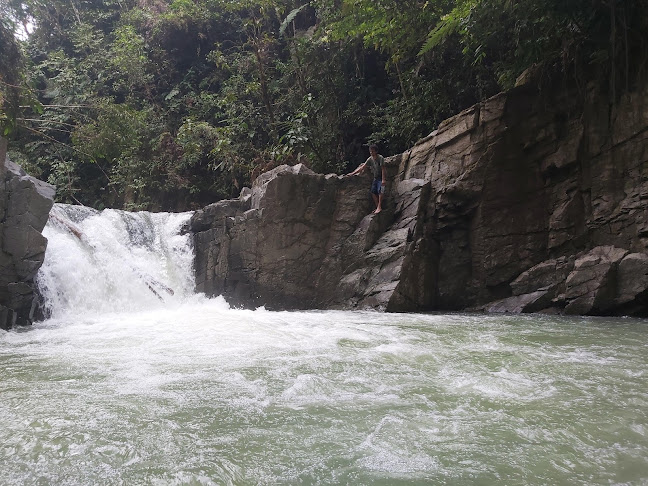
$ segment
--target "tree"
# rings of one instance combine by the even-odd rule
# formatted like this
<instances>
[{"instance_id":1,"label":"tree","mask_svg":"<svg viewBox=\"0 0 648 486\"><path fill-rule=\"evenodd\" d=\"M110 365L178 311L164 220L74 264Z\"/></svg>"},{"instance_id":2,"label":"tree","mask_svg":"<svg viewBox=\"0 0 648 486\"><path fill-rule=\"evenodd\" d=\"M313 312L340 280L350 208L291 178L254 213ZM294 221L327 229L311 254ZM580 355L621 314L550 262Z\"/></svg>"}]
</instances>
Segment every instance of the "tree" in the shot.
<instances>
[{"instance_id":1,"label":"tree","mask_svg":"<svg viewBox=\"0 0 648 486\"><path fill-rule=\"evenodd\" d=\"M159 0L142 2L131 0L6 0L2 8L11 13L8 42L0 44L0 61L14 65L13 56L25 51L23 71L1 70L4 126L13 126L10 153L35 175L57 184L59 201L137 209L188 209L234 195L262 171L278 164L302 162L321 172L348 170L366 157L366 143L379 142L384 153L399 153L433 130L443 119L513 84L520 74L532 66L542 79L562 78L578 84L597 76L609 89L611 103L645 76L648 39L648 0L573 0L227 0ZM27 40L17 41L12 35L22 24L35 26Z\"/></svg>"}]
</instances>

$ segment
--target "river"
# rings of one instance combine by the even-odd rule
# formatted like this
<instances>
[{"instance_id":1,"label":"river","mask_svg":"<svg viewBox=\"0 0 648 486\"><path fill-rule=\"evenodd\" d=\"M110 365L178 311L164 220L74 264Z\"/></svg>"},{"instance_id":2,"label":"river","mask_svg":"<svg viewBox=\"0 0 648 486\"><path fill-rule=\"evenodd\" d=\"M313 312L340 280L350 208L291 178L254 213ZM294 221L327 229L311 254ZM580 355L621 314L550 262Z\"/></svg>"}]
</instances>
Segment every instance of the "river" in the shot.
<instances>
[{"instance_id":1,"label":"river","mask_svg":"<svg viewBox=\"0 0 648 486\"><path fill-rule=\"evenodd\" d=\"M50 222L45 230L51 246L38 279L53 317L25 330L0 332L0 485L188 485L233 484L411 485L418 484L478 485L537 485L648 484L648 321L635 319L579 318L450 314L383 314L375 312L277 312L233 309L221 298L210 299L192 292L190 244L178 232L188 215L131 214L56 206L59 221Z\"/></svg>"}]
</instances>

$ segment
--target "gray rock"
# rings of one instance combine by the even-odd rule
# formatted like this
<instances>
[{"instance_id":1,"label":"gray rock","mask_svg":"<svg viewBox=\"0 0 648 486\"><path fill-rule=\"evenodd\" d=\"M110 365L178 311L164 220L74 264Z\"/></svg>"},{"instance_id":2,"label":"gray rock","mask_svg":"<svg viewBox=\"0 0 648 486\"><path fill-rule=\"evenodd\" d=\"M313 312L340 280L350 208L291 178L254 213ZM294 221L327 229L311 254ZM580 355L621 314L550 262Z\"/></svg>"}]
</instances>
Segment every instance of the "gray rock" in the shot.
<instances>
[{"instance_id":1,"label":"gray rock","mask_svg":"<svg viewBox=\"0 0 648 486\"><path fill-rule=\"evenodd\" d=\"M0 182L0 244L0 328L7 329L15 325L24 325L32 322L36 300L33 279L43 262L47 243L41 232L45 225L52 205L55 192L54 186L38 180L28 175L17 165L6 159L4 166L4 177Z\"/></svg>"},{"instance_id":2,"label":"gray rock","mask_svg":"<svg viewBox=\"0 0 648 486\"><path fill-rule=\"evenodd\" d=\"M545 309L551 306L552 296L552 292L548 290L539 290L527 294L523 294L499 300L485 305L483 308L486 312L495 313L511 313L515 314L535 312Z\"/></svg>"},{"instance_id":3,"label":"gray rock","mask_svg":"<svg viewBox=\"0 0 648 486\"><path fill-rule=\"evenodd\" d=\"M575 261L574 268L566 279L564 297L567 302L564 313L571 314L587 314L604 312L613 307L616 293L616 265L627 255L628 251L623 249L609 246L595 248Z\"/></svg>"},{"instance_id":4,"label":"gray rock","mask_svg":"<svg viewBox=\"0 0 648 486\"><path fill-rule=\"evenodd\" d=\"M545 261L525 271L510 284L514 296L526 294L534 292L542 288L551 289L555 294L564 292L565 282L574 265L574 257L562 257Z\"/></svg>"},{"instance_id":5,"label":"gray rock","mask_svg":"<svg viewBox=\"0 0 648 486\"><path fill-rule=\"evenodd\" d=\"M190 221L190 227L192 232L199 232L210 228L214 221L236 216L240 215L250 209L250 197L234 200L226 200L217 202L206 207L201 210L195 212Z\"/></svg>"},{"instance_id":6,"label":"gray rock","mask_svg":"<svg viewBox=\"0 0 648 486\"><path fill-rule=\"evenodd\" d=\"M627 255L618 263L617 274L616 305L622 306L631 303L639 296L648 292L648 255L644 253L632 253Z\"/></svg>"}]
</instances>

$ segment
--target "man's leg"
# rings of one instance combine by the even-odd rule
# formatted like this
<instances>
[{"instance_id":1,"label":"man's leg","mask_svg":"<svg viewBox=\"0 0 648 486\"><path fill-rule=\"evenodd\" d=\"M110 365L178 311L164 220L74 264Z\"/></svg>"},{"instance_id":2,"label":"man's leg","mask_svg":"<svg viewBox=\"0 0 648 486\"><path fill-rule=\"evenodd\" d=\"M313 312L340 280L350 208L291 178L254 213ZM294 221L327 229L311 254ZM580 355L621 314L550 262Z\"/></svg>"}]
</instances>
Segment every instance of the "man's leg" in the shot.
<instances>
[{"instance_id":1,"label":"man's leg","mask_svg":"<svg viewBox=\"0 0 648 486\"><path fill-rule=\"evenodd\" d=\"M378 201L375 201L377 206L376 211L375 209L374 214L377 214L381 212L382 210L382 206L383 194L382 191L376 199L376 197L374 198Z\"/></svg>"},{"instance_id":2,"label":"man's leg","mask_svg":"<svg viewBox=\"0 0 648 486\"><path fill-rule=\"evenodd\" d=\"M382 185L380 180L374 180L372 187L372 194L376 208L373 213L376 214L380 213L382 209L382 202L383 194Z\"/></svg>"},{"instance_id":3,"label":"man's leg","mask_svg":"<svg viewBox=\"0 0 648 486\"><path fill-rule=\"evenodd\" d=\"M379 196L373 193L371 193L375 206L378 207L380 203L379 198Z\"/></svg>"}]
</instances>

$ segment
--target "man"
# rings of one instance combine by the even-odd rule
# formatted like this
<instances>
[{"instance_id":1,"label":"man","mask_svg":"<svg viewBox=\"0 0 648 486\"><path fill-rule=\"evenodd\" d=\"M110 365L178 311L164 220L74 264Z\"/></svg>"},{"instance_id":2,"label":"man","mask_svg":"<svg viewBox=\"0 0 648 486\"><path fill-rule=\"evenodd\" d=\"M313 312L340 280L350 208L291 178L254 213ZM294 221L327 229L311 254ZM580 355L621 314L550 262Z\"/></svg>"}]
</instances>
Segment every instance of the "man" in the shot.
<instances>
[{"instance_id":1,"label":"man","mask_svg":"<svg viewBox=\"0 0 648 486\"><path fill-rule=\"evenodd\" d=\"M371 187L371 192L376 208L373 212L373 214L379 214L382 210L382 203L386 181L386 173L384 157L378 153L376 144L372 144L369 148L370 156L367 160L352 172L346 175L358 175L370 168L373 174L373 181Z\"/></svg>"}]
</instances>

